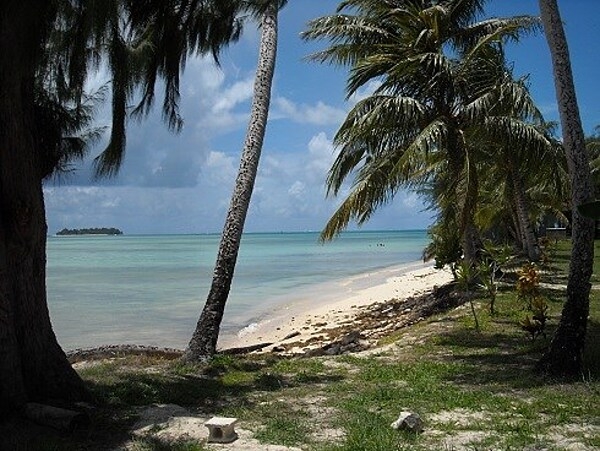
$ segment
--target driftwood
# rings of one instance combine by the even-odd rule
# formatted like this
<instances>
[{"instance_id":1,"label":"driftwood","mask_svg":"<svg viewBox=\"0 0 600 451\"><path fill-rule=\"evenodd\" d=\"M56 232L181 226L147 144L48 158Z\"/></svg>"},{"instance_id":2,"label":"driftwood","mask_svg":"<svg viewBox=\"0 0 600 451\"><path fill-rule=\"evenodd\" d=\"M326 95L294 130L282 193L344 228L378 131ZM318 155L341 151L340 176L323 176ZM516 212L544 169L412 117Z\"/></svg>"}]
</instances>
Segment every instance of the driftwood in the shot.
<instances>
[{"instance_id":1,"label":"driftwood","mask_svg":"<svg viewBox=\"0 0 600 451\"><path fill-rule=\"evenodd\" d=\"M22 414L28 419L42 425L51 427L58 430L71 432L82 427L89 425L90 420L87 414L61 408L35 403L27 403L22 410Z\"/></svg>"},{"instance_id":2,"label":"driftwood","mask_svg":"<svg viewBox=\"0 0 600 451\"><path fill-rule=\"evenodd\" d=\"M274 344L273 342L263 343L242 347L230 348L221 350L217 353L227 355L237 355L244 354L263 349L264 348L270 346Z\"/></svg>"},{"instance_id":3,"label":"driftwood","mask_svg":"<svg viewBox=\"0 0 600 451\"><path fill-rule=\"evenodd\" d=\"M283 341L296 337L302 334L298 331L294 331L285 336L282 340Z\"/></svg>"}]
</instances>

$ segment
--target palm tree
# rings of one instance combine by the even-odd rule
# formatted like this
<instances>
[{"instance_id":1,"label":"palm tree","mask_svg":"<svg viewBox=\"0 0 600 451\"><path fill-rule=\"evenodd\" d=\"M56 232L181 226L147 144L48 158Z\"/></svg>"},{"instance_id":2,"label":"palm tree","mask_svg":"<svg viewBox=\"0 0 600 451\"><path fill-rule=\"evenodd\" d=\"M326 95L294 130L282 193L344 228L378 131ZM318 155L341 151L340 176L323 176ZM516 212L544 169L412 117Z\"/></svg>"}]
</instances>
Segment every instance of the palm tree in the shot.
<instances>
[{"instance_id":1,"label":"palm tree","mask_svg":"<svg viewBox=\"0 0 600 451\"><path fill-rule=\"evenodd\" d=\"M242 152L239 170L222 234L214 270L212 284L204 307L183 358L188 361L203 361L215 355L222 318L233 278L244 225L254 186L268 118L272 83L275 67L277 47L278 17L279 9L284 6L285 0L259 0L257 11L261 18L261 38L258 64L254 84L254 91L250 119Z\"/></svg>"},{"instance_id":2,"label":"palm tree","mask_svg":"<svg viewBox=\"0 0 600 451\"><path fill-rule=\"evenodd\" d=\"M130 0L80 1L5 0L0 6L0 416L30 401L58 400L69 401L84 400L90 397L81 380L70 365L53 332L47 305L45 282L46 244L47 231L42 184L45 178L84 153L84 141L78 135L90 120L83 87L88 74L105 61L112 72L113 128L109 145L97 161L99 175L114 174L122 160L125 143L126 108L137 88L144 90L139 113L144 114L152 104L155 81L165 79L166 93L163 110L170 125L177 125L178 76L186 57L191 52L215 52L240 33L236 15L238 2ZM179 43L175 52L160 44L167 38ZM147 8L138 10L135 6L142 3Z\"/></svg>"},{"instance_id":3,"label":"palm tree","mask_svg":"<svg viewBox=\"0 0 600 451\"><path fill-rule=\"evenodd\" d=\"M355 174L353 189L327 224L322 234L323 239L330 239L346 227L351 219L363 224L379 206L391 200L400 187L414 187L426 182L435 184L436 205L440 211L439 220L459 226L462 250L468 263L473 263L477 258L481 242L473 219L477 206L478 180L476 166L476 150L490 140L490 133L509 132L513 124L509 121L491 122L494 94L504 70L501 41L515 38L536 28L537 22L531 17L474 21L482 12L485 1L371 0L348 0L341 3L337 14L312 21L304 35L308 39L328 39L333 43L329 48L312 56L313 60L351 66L346 92L349 97L371 80L381 84L371 96L359 102L348 115L333 140L341 151L330 171L327 182L329 193L337 196L347 176ZM429 162L434 159L438 169L432 173ZM486 136L485 128L495 126Z\"/></svg>"},{"instance_id":4,"label":"palm tree","mask_svg":"<svg viewBox=\"0 0 600 451\"><path fill-rule=\"evenodd\" d=\"M515 234L529 260L538 261L541 255L538 242L534 232L534 221L540 219L540 215L547 210L559 210L564 200L564 186L567 184L564 171L566 161L562 153L562 148L551 135L552 128L544 123L542 115L535 105L525 82L526 78L514 81L511 70L507 69L497 105L498 111L494 114L512 122L512 130L502 134L484 149L482 163L488 190L496 194L491 210L502 211L503 203L508 207L515 226ZM548 192L548 187L553 195L541 202L540 195ZM536 208L532 208L532 194L537 194ZM531 215L534 210L538 215Z\"/></svg>"},{"instance_id":5,"label":"palm tree","mask_svg":"<svg viewBox=\"0 0 600 451\"><path fill-rule=\"evenodd\" d=\"M533 242L534 249L539 246L537 239L533 232L535 225L542 223L545 215L564 218L563 211L569 186L566 168L566 161L562 147L555 144L553 138L548 138L550 145L542 152L533 148L500 148L486 154L488 158L481 167L482 181L480 195L481 202L476 218L478 225L490 235L506 242L513 241L531 261L535 261L530 242ZM529 244L525 234L530 233Z\"/></svg>"},{"instance_id":6,"label":"palm tree","mask_svg":"<svg viewBox=\"0 0 600 451\"><path fill-rule=\"evenodd\" d=\"M557 99L558 103L565 150L569 164L569 171L571 183L572 221L572 250L567 290L567 299L564 305L560 322L551 342L550 347L539 363L539 368L548 373L560 376L574 376L581 373L589 307L590 280L593 269L594 247L594 220L582 216L576 207L593 200L593 187L585 144L585 140L576 97L567 42L556 0L540 0L539 5L545 33L552 58Z\"/></svg>"}]
</instances>

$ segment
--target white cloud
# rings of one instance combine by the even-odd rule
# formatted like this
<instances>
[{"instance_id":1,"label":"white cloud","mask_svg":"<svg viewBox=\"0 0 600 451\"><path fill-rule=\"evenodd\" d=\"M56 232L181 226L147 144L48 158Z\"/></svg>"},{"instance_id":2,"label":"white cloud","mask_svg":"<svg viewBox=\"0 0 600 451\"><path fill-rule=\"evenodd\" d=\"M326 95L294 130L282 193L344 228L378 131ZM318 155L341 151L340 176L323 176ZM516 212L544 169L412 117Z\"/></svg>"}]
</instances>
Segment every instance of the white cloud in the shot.
<instances>
[{"instance_id":1,"label":"white cloud","mask_svg":"<svg viewBox=\"0 0 600 451\"><path fill-rule=\"evenodd\" d=\"M336 156L336 152L330 139L328 139L325 133L322 132L312 137L308 145L309 157L310 157L309 164L313 178L324 180L327 172L334 162Z\"/></svg>"},{"instance_id":2,"label":"white cloud","mask_svg":"<svg viewBox=\"0 0 600 451\"><path fill-rule=\"evenodd\" d=\"M292 120L293 122L311 124L324 126L325 125L339 125L346 118L346 111L342 109L336 108L319 101L315 105L301 104L297 104L290 100L284 97L275 97L273 104L274 109L273 114L273 118L284 118Z\"/></svg>"},{"instance_id":3,"label":"white cloud","mask_svg":"<svg viewBox=\"0 0 600 451\"><path fill-rule=\"evenodd\" d=\"M248 101L252 98L254 78L252 77L237 82L220 93L219 97L213 107L212 112L217 114L223 112L228 112L240 104Z\"/></svg>"},{"instance_id":4,"label":"white cloud","mask_svg":"<svg viewBox=\"0 0 600 451\"><path fill-rule=\"evenodd\" d=\"M212 57L204 57L202 58L190 58L187 63L186 76L182 78L184 87L183 92L190 96L204 95L206 91L210 92L219 89L225 81L225 73L218 67L214 63Z\"/></svg>"},{"instance_id":5,"label":"white cloud","mask_svg":"<svg viewBox=\"0 0 600 451\"><path fill-rule=\"evenodd\" d=\"M217 186L227 186L232 185L237 173L237 161L233 156L229 156L222 152L211 151L205 165L204 172L200 177L205 180L206 183ZM197 180L201 184L202 180Z\"/></svg>"},{"instance_id":6,"label":"white cloud","mask_svg":"<svg viewBox=\"0 0 600 451\"><path fill-rule=\"evenodd\" d=\"M292 197L298 199L302 199L306 190L306 186L302 181L298 180L291 185L291 186L288 190L288 194Z\"/></svg>"},{"instance_id":7,"label":"white cloud","mask_svg":"<svg viewBox=\"0 0 600 451\"><path fill-rule=\"evenodd\" d=\"M110 186L88 187L71 186L45 188L50 234L65 227L116 226L128 233L196 233L220 231L228 208L231 194L239 163L238 155L210 149L203 162L194 186L166 187L154 187ZM331 141L323 131L311 137L299 152L293 154L265 147L246 225L246 231L301 230L320 230L346 193L346 188L339 198L325 199L324 181L334 156ZM394 203L381 209L368 225L373 228L396 228L417 227L425 221L429 214L420 213L419 200L416 196L400 193Z\"/></svg>"}]
</instances>

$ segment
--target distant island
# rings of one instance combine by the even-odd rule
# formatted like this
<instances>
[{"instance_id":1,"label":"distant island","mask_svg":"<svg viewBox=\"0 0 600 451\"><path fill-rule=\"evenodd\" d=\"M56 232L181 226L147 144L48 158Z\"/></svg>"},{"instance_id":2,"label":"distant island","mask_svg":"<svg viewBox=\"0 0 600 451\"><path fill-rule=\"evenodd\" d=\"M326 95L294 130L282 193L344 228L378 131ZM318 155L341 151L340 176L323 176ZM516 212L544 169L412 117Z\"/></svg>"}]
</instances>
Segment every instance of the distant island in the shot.
<instances>
[{"instance_id":1,"label":"distant island","mask_svg":"<svg viewBox=\"0 0 600 451\"><path fill-rule=\"evenodd\" d=\"M70 229L64 228L55 234L59 236L70 235L122 235L123 233L122 231L116 228L90 228L74 229Z\"/></svg>"}]
</instances>

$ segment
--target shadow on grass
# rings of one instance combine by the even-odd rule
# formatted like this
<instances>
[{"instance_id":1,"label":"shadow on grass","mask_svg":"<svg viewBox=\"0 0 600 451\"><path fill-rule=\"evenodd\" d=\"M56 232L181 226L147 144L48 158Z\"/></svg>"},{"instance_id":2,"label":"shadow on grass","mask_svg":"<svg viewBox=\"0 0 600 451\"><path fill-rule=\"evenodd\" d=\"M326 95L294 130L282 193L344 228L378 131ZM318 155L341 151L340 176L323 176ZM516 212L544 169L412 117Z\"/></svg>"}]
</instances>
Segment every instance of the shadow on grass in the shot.
<instances>
[{"instance_id":1,"label":"shadow on grass","mask_svg":"<svg viewBox=\"0 0 600 451\"><path fill-rule=\"evenodd\" d=\"M591 319L588 323L588 327L586 337L586 342L584 354L584 377L588 378L592 378L596 380L600 380L600 322Z\"/></svg>"},{"instance_id":2,"label":"shadow on grass","mask_svg":"<svg viewBox=\"0 0 600 451\"><path fill-rule=\"evenodd\" d=\"M452 353L446 356L445 360L454 362L459 361L465 364L464 371L452 378L453 382L468 385L479 385L484 384L502 391L509 387L513 389L527 389L547 385L559 384L565 382L541 376L535 369L536 364L549 345L557 325L553 325L546 330L546 337L542 336L532 340L525 336L517 336L514 332L482 334L476 337L473 331L457 329L440 335L437 339L438 345L452 347ZM583 373L578 380L600 380L600 323L596 321L589 321L585 352Z\"/></svg>"},{"instance_id":3,"label":"shadow on grass","mask_svg":"<svg viewBox=\"0 0 600 451\"><path fill-rule=\"evenodd\" d=\"M22 451L29 450L52 451L124 449L125 443L131 439L129 431L137 419L139 408L154 404L175 404L189 408L194 413L228 416L227 413L238 408L256 408L253 395L262 392L275 392L287 388L339 382L343 376L332 374L284 374L272 370L273 360L255 361L248 359L219 358L209 365L181 365L173 362L156 370L115 365L100 366L81 372L85 382L96 399L98 406L90 411L92 423L90 428L65 435L51 429L35 426L19 420L10 429L12 437L5 441L0 440L0 450ZM163 448L147 448L153 444L145 443L142 450Z\"/></svg>"}]
</instances>

